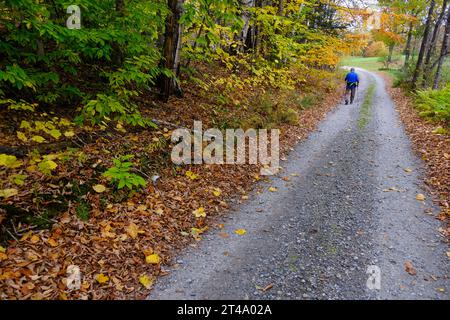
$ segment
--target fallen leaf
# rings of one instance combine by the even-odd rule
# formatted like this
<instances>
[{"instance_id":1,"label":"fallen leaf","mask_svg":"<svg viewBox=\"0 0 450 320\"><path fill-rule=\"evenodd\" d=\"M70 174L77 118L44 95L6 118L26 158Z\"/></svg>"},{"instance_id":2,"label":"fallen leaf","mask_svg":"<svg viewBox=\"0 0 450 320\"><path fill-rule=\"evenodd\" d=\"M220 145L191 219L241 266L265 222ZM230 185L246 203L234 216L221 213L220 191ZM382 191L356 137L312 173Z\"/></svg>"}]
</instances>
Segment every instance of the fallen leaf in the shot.
<instances>
[{"instance_id":1,"label":"fallen leaf","mask_svg":"<svg viewBox=\"0 0 450 320\"><path fill-rule=\"evenodd\" d=\"M191 171L186 171L185 175L192 180L198 179L200 177Z\"/></svg>"},{"instance_id":2,"label":"fallen leaf","mask_svg":"<svg viewBox=\"0 0 450 320\"><path fill-rule=\"evenodd\" d=\"M138 234L143 233L145 232L141 230L140 231L137 225L135 223L131 222L126 228L126 231L130 237L134 239L137 238Z\"/></svg>"},{"instance_id":3,"label":"fallen leaf","mask_svg":"<svg viewBox=\"0 0 450 320\"><path fill-rule=\"evenodd\" d=\"M420 201L424 201L425 200L425 196L422 194L417 194L416 196L416 200Z\"/></svg>"},{"instance_id":4,"label":"fallen leaf","mask_svg":"<svg viewBox=\"0 0 450 320\"><path fill-rule=\"evenodd\" d=\"M92 187L97 193L102 193L106 191L106 187L105 186L101 184L98 184Z\"/></svg>"},{"instance_id":5,"label":"fallen leaf","mask_svg":"<svg viewBox=\"0 0 450 320\"><path fill-rule=\"evenodd\" d=\"M0 261L6 260L8 258L7 254L6 254L2 252L0 252Z\"/></svg>"},{"instance_id":6,"label":"fallen leaf","mask_svg":"<svg viewBox=\"0 0 450 320\"><path fill-rule=\"evenodd\" d=\"M220 232L219 235L220 237L225 238L229 238L229 234L224 232Z\"/></svg>"},{"instance_id":7,"label":"fallen leaf","mask_svg":"<svg viewBox=\"0 0 450 320\"><path fill-rule=\"evenodd\" d=\"M220 189L217 188L213 190L213 195L217 197L219 197L222 193Z\"/></svg>"},{"instance_id":8,"label":"fallen leaf","mask_svg":"<svg viewBox=\"0 0 450 320\"><path fill-rule=\"evenodd\" d=\"M160 260L160 258L158 254L154 253L154 254L147 255L145 259L147 264L159 264Z\"/></svg>"},{"instance_id":9,"label":"fallen leaf","mask_svg":"<svg viewBox=\"0 0 450 320\"><path fill-rule=\"evenodd\" d=\"M35 235L34 235L30 238L30 242L34 244L38 243L40 240L39 236Z\"/></svg>"},{"instance_id":10,"label":"fallen leaf","mask_svg":"<svg viewBox=\"0 0 450 320\"><path fill-rule=\"evenodd\" d=\"M57 247L58 245L57 241L55 239L51 238L50 237L47 241L48 244L53 247Z\"/></svg>"},{"instance_id":11,"label":"fallen leaf","mask_svg":"<svg viewBox=\"0 0 450 320\"><path fill-rule=\"evenodd\" d=\"M244 229L239 229L235 230L235 233L238 235L242 235L246 234L246 230Z\"/></svg>"},{"instance_id":12,"label":"fallen leaf","mask_svg":"<svg viewBox=\"0 0 450 320\"><path fill-rule=\"evenodd\" d=\"M407 261L406 263L405 261L404 268L405 266L405 271L411 275L416 275L417 273L416 269L413 266L411 262Z\"/></svg>"},{"instance_id":13,"label":"fallen leaf","mask_svg":"<svg viewBox=\"0 0 450 320\"><path fill-rule=\"evenodd\" d=\"M204 207L199 207L199 208L195 210L192 212L195 217L197 218L201 218L201 217L205 218L206 216L205 210Z\"/></svg>"},{"instance_id":14,"label":"fallen leaf","mask_svg":"<svg viewBox=\"0 0 450 320\"><path fill-rule=\"evenodd\" d=\"M268 191L269 190L271 192L277 192L278 191L276 187L269 187Z\"/></svg>"},{"instance_id":15,"label":"fallen leaf","mask_svg":"<svg viewBox=\"0 0 450 320\"><path fill-rule=\"evenodd\" d=\"M95 275L95 279L98 283L103 284L108 282L109 281L109 277L105 275L102 273Z\"/></svg>"},{"instance_id":16,"label":"fallen leaf","mask_svg":"<svg viewBox=\"0 0 450 320\"><path fill-rule=\"evenodd\" d=\"M273 284L271 283L272 284L268 284L266 287L262 288L262 291L265 292L271 289L272 287L273 289Z\"/></svg>"},{"instance_id":17,"label":"fallen leaf","mask_svg":"<svg viewBox=\"0 0 450 320\"><path fill-rule=\"evenodd\" d=\"M413 170L409 168L405 168L404 171L408 173L411 173Z\"/></svg>"},{"instance_id":18,"label":"fallen leaf","mask_svg":"<svg viewBox=\"0 0 450 320\"><path fill-rule=\"evenodd\" d=\"M152 287L153 283L153 279L146 275L142 275L139 277L139 281L146 289L150 289Z\"/></svg>"}]
</instances>

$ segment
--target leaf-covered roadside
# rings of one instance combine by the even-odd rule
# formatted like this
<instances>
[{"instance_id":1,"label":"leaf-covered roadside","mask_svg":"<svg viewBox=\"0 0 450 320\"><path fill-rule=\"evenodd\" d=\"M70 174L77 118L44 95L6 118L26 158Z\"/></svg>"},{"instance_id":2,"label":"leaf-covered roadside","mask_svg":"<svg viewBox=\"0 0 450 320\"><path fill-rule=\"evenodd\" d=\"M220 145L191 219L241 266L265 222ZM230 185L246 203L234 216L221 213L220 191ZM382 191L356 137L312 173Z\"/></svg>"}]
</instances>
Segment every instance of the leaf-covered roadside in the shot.
<instances>
[{"instance_id":1,"label":"leaf-covered roadside","mask_svg":"<svg viewBox=\"0 0 450 320\"><path fill-rule=\"evenodd\" d=\"M247 199L246 195L255 185L256 181L263 181L257 166L224 166L210 165L175 167L162 164L155 167L160 178L153 182L147 178L147 186L141 191L120 201L120 192L112 194L107 182L83 181L90 186L88 192L81 196L85 203L90 205L88 220L80 219L80 204L69 202L64 215L52 217L50 229L38 230L21 223L21 237L1 248L0 261L0 290L2 299L145 299L156 277L165 275L164 264L168 263L177 251L190 244L194 245L209 228L219 227L215 218L231 206ZM87 145L81 150L88 159L79 166L57 167L69 177L77 177L77 181L87 180L97 169L101 172L110 165L114 154L124 153L123 147L142 161L137 155L152 151L144 148L170 136L170 129L155 132L123 133ZM291 146L305 137L336 103L340 93L328 91L328 98L312 108L307 108L299 112L301 121L298 126L284 124L281 128L282 153L286 154ZM168 114L187 120L192 116L192 108L186 108L186 102L175 99L165 106ZM80 291L71 291L66 288L67 268L71 265L78 265L83 277ZM43 193L50 191L51 187L42 183ZM64 180L64 175L58 175L53 184ZM157 150L156 154L162 155L169 146ZM197 104L197 115L201 115L201 106ZM105 191L99 185L109 187ZM321 88L324 94L328 89Z\"/></svg>"},{"instance_id":2,"label":"leaf-covered roadside","mask_svg":"<svg viewBox=\"0 0 450 320\"><path fill-rule=\"evenodd\" d=\"M395 103L401 119L409 136L412 141L412 147L424 161L427 166L427 175L425 179L426 184L430 187L430 191L438 201L443 211L436 217L441 220L447 220L450 216L450 136L436 131L440 124L431 122L420 116L412 97L406 95L401 88L393 88L391 84L392 80L385 76L388 90ZM448 236L450 233L449 225L447 225L447 229L444 233Z\"/></svg>"}]
</instances>

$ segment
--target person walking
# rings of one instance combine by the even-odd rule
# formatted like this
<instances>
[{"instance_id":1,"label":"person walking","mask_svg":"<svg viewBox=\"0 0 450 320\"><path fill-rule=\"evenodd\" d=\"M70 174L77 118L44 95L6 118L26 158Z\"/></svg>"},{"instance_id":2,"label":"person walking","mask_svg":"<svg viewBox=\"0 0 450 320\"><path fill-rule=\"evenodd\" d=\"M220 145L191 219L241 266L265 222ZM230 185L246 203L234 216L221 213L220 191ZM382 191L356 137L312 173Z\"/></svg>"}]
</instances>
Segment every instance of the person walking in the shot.
<instances>
[{"instance_id":1,"label":"person walking","mask_svg":"<svg viewBox=\"0 0 450 320\"><path fill-rule=\"evenodd\" d=\"M345 104L348 105L350 101L350 105L354 102L356 91L360 83L358 74L355 72L355 68L351 68L350 72L346 75L345 79L346 83L345 100Z\"/></svg>"}]
</instances>

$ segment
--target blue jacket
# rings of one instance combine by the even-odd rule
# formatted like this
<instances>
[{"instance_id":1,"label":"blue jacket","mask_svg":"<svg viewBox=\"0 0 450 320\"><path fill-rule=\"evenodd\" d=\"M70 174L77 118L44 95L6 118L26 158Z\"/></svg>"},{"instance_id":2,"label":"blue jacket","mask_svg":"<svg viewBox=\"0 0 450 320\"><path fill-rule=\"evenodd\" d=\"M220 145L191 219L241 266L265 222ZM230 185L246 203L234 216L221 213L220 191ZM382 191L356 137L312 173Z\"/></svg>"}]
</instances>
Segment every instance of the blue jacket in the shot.
<instances>
[{"instance_id":1,"label":"blue jacket","mask_svg":"<svg viewBox=\"0 0 450 320\"><path fill-rule=\"evenodd\" d=\"M356 83L359 84L359 78L356 72L351 72L346 75L345 80L347 83L348 84L352 84Z\"/></svg>"}]
</instances>

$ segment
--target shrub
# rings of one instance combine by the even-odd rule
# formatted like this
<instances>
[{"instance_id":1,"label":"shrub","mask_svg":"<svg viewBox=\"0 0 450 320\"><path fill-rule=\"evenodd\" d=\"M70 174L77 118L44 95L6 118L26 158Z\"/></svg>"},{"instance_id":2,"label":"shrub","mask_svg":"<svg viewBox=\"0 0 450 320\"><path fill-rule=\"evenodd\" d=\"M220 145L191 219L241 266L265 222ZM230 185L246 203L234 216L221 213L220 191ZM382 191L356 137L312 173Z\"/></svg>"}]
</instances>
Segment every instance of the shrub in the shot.
<instances>
[{"instance_id":1,"label":"shrub","mask_svg":"<svg viewBox=\"0 0 450 320\"><path fill-rule=\"evenodd\" d=\"M424 90L416 92L416 100L417 106L420 111L420 115L432 121L439 122L444 122L450 129L450 84L447 84L447 86L440 90Z\"/></svg>"}]
</instances>

